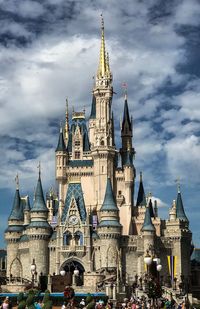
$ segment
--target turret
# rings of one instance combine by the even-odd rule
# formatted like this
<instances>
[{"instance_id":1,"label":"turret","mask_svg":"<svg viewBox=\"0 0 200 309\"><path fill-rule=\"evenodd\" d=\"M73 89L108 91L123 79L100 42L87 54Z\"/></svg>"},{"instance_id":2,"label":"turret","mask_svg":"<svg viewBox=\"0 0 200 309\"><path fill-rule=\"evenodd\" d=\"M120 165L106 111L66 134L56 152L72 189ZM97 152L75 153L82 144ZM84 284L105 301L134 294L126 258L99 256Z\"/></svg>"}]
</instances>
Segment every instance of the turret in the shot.
<instances>
[{"instance_id":1,"label":"turret","mask_svg":"<svg viewBox=\"0 0 200 309\"><path fill-rule=\"evenodd\" d=\"M188 224L189 222L184 210L184 208L181 195L180 188L178 191L176 205L176 215L177 219L179 219L184 222Z\"/></svg>"},{"instance_id":2,"label":"turret","mask_svg":"<svg viewBox=\"0 0 200 309\"><path fill-rule=\"evenodd\" d=\"M109 264L108 262L110 258L109 251L109 250L116 251L118 250L119 246L119 238L121 234L122 227L119 221L119 210L116 204L113 194L112 186L110 178L107 179L106 190L104 200L102 206L100 210L100 223L99 223L97 228L98 234L101 240L101 249L105 254L102 255L102 267L107 267L108 264L110 268L111 267L116 267L116 261L112 259L111 259Z\"/></svg>"},{"instance_id":3,"label":"turret","mask_svg":"<svg viewBox=\"0 0 200 309\"><path fill-rule=\"evenodd\" d=\"M154 246L155 230L155 228L152 222L151 215L151 211L149 205L146 208L145 216L143 225L141 231L143 235L144 239L144 251L145 253L148 249L150 245L153 246Z\"/></svg>"},{"instance_id":4,"label":"turret","mask_svg":"<svg viewBox=\"0 0 200 309\"><path fill-rule=\"evenodd\" d=\"M102 17L101 24L101 42L99 64L93 89L92 107L89 122L89 135L91 146L91 153L94 164L94 192L96 192L97 204L97 211L99 211L103 202L107 179L109 176L113 184L116 165L115 163L116 151L114 141L114 122L112 116L112 98L113 94L112 79L112 74L110 68L108 54L106 54L104 27L104 21Z\"/></svg>"},{"instance_id":5,"label":"turret","mask_svg":"<svg viewBox=\"0 0 200 309\"><path fill-rule=\"evenodd\" d=\"M133 157L135 153L135 151L133 147L132 146L132 119L130 118L128 104L127 97L127 93L125 93L124 111L123 115L123 119L121 129L122 148L120 150L122 157L122 164L125 165L127 160L128 155L129 156L129 160L132 162Z\"/></svg>"},{"instance_id":6,"label":"turret","mask_svg":"<svg viewBox=\"0 0 200 309\"><path fill-rule=\"evenodd\" d=\"M35 192L35 196L33 206L31 210L31 221L27 228L27 234L29 238L30 242L29 241L30 258L31 262L34 258L37 266L38 273L42 273L46 275L48 274L48 262L43 258L48 255L48 243L50 236L52 232L52 229L48 222L48 210L45 203L43 192L41 179L40 172L40 166L39 168L39 175Z\"/></svg>"},{"instance_id":7,"label":"turret","mask_svg":"<svg viewBox=\"0 0 200 309\"><path fill-rule=\"evenodd\" d=\"M169 220L172 221L176 220L176 202L177 201L173 200L172 206L169 212Z\"/></svg>"},{"instance_id":8,"label":"turret","mask_svg":"<svg viewBox=\"0 0 200 309\"><path fill-rule=\"evenodd\" d=\"M15 265L14 260L15 262L18 251L18 248L19 240L22 234L24 229L23 224L23 208L20 196L19 189L19 179L17 174L15 181L16 179L16 190L13 203L12 209L10 215L8 219L8 227L5 231L5 237L7 244L7 276L10 276L11 274L16 277L21 275L21 269L18 268L20 267L12 267L11 269L10 265Z\"/></svg>"},{"instance_id":9,"label":"turret","mask_svg":"<svg viewBox=\"0 0 200 309\"><path fill-rule=\"evenodd\" d=\"M24 214L24 224L25 226L29 224L30 222L30 204L29 197L28 195L24 197L23 196L24 206L23 210Z\"/></svg>"},{"instance_id":10,"label":"turret","mask_svg":"<svg viewBox=\"0 0 200 309\"><path fill-rule=\"evenodd\" d=\"M63 130L61 125L59 136L58 143L55 153L56 151L56 177L57 179L61 179L65 178L66 174L65 172L67 161L67 155L66 146L64 141Z\"/></svg>"},{"instance_id":11,"label":"turret","mask_svg":"<svg viewBox=\"0 0 200 309\"><path fill-rule=\"evenodd\" d=\"M140 180L138 193L136 205L137 207L140 206L146 206L146 198L143 185L142 172L140 172Z\"/></svg>"}]
</instances>

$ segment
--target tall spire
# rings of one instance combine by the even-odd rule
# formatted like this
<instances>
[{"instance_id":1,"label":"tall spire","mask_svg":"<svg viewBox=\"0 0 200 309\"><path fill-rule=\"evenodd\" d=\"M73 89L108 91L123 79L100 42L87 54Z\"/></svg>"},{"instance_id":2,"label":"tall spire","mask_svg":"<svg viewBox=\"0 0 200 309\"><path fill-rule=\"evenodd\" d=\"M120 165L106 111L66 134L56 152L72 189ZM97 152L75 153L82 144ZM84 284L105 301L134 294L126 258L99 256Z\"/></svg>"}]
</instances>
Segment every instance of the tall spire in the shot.
<instances>
[{"instance_id":1,"label":"tall spire","mask_svg":"<svg viewBox=\"0 0 200 309\"><path fill-rule=\"evenodd\" d=\"M17 221L23 220L23 211L21 205L21 200L19 190L19 180L18 173L15 178L16 186L16 190L14 199L13 204L13 205L10 216L9 215L9 220L19 220Z\"/></svg>"},{"instance_id":2,"label":"tall spire","mask_svg":"<svg viewBox=\"0 0 200 309\"><path fill-rule=\"evenodd\" d=\"M142 176L142 172L140 172L140 181L137 200L136 206L138 207L139 206L146 206L146 199L144 190Z\"/></svg>"},{"instance_id":3,"label":"tall spire","mask_svg":"<svg viewBox=\"0 0 200 309\"><path fill-rule=\"evenodd\" d=\"M94 94L93 93L92 101L92 105L91 110L90 119L95 119L96 117L96 99Z\"/></svg>"},{"instance_id":4,"label":"tall spire","mask_svg":"<svg viewBox=\"0 0 200 309\"><path fill-rule=\"evenodd\" d=\"M65 119L66 117L65 122L65 136L66 144L68 140L69 128L69 118L68 103L68 98L66 98L66 112Z\"/></svg>"},{"instance_id":5,"label":"tall spire","mask_svg":"<svg viewBox=\"0 0 200 309\"><path fill-rule=\"evenodd\" d=\"M178 190L176 205L176 217L181 220L187 222L188 222L188 219L185 213L183 204L180 190L180 185L179 183Z\"/></svg>"},{"instance_id":6,"label":"tall spire","mask_svg":"<svg viewBox=\"0 0 200 309\"><path fill-rule=\"evenodd\" d=\"M148 207L146 207L145 217L144 222L142 227L142 231L148 231L152 232L155 231L155 228L152 222L150 210L150 209L149 205Z\"/></svg>"},{"instance_id":7,"label":"tall spire","mask_svg":"<svg viewBox=\"0 0 200 309\"><path fill-rule=\"evenodd\" d=\"M100 78L104 76L105 76L106 70L106 57L105 44L104 27L104 20L102 14L101 15L101 41L100 56L99 65L97 75L98 78Z\"/></svg>"},{"instance_id":8,"label":"tall spire","mask_svg":"<svg viewBox=\"0 0 200 309\"><path fill-rule=\"evenodd\" d=\"M66 148L63 136L63 130L61 125L60 130L60 131L58 143L56 150L56 152L59 151L66 151Z\"/></svg>"},{"instance_id":9,"label":"tall spire","mask_svg":"<svg viewBox=\"0 0 200 309\"><path fill-rule=\"evenodd\" d=\"M33 206L31 210L31 212L37 211L38 212L48 212L48 210L46 206L44 197L43 192L41 180L41 168L39 163L39 171L38 180L35 192L35 197Z\"/></svg>"},{"instance_id":10,"label":"tall spire","mask_svg":"<svg viewBox=\"0 0 200 309\"><path fill-rule=\"evenodd\" d=\"M115 201L114 198L112 187L111 180L109 177L107 180L106 190L103 204L100 210L101 212L104 211L117 211L117 212L119 211Z\"/></svg>"},{"instance_id":11,"label":"tall spire","mask_svg":"<svg viewBox=\"0 0 200 309\"><path fill-rule=\"evenodd\" d=\"M125 126L128 126L129 131L132 132L132 124L130 119L129 112L127 97L127 91L126 89L124 96L124 101L125 99L124 106L123 120L122 125L122 132L125 128Z\"/></svg>"}]
</instances>

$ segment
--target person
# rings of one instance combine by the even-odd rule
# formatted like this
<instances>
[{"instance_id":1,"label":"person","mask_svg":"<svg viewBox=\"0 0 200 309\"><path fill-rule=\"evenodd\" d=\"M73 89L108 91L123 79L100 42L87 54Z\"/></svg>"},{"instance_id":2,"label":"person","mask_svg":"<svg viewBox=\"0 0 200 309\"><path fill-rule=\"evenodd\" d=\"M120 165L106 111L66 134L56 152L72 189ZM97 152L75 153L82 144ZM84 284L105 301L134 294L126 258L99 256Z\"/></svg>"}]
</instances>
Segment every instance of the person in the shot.
<instances>
[{"instance_id":1,"label":"person","mask_svg":"<svg viewBox=\"0 0 200 309\"><path fill-rule=\"evenodd\" d=\"M84 308L85 306L85 300L83 298L80 303L80 308Z\"/></svg>"},{"instance_id":2,"label":"person","mask_svg":"<svg viewBox=\"0 0 200 309\"><path fill-rule=\"evenodd\" d=\"M42 301L40 300L34 304L35 308L37 309L41 309L42 307Z\"/></svg>"},{"instance_id":3,"label":"person","mask_svg":"<svg viewBox=\"0 0 200 309\"><path fill-rule=\"evenodd\" d=\"M4 300L1 306L1 309L10 309L10 305L9 298L8 295Z\"/></svg>"},{"instance_id":4,"label":"person","mask_svg":"<svg viewBox=\"0 0 200 309\"><path fill-rule=\"evenodd\" d=\"M64 302L61 308L62 309L66 309L66 302Z\"/></svg>"}]
</instances>

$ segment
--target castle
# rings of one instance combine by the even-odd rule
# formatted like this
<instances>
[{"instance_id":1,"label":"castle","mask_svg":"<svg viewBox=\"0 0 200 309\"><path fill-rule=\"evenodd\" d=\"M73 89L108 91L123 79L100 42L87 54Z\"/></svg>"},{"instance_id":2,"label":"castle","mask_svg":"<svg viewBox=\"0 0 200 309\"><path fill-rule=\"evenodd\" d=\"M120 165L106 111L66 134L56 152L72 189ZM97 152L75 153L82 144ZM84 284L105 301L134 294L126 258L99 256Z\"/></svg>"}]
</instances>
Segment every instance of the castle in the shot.
<instances>
[{"instance_id":1,"label":"castle","mask_svg":"<svg viewBox=\"0 0 200 309\"><path fill-rule=\"evenodd\" d=\"M34 260L38 274L49 275L59 275L63 270L69 281L73 279L73 275L78 269L78 285L90 286L95 290L105 282L111 279L113 283L127 283L131 284L145 273L144 257L148 252L160 258L162 267L160 274L166 281L170 275L168 259L173 256L176 261L173 276L177 278L178 282L190 276L190 259L191 239L192 235L189 229L189 222L185 213L180 190L178 190L177 197L169 211L169 220L162 220L158 215L157 202L153 202L150 194L146 198L141 173L138 193L134 194L136 171L133 163L135 152L133 145L133 124L129 112L127 96L125 93L123 117L121 125L121 149L116 149L115 142L114 117L112 110L113 91L111 70L109 64L109 58L105 47L104 24L102 19L100 58L93 91L91 113L87 125L85 112L73 112L70 120L67 105L65 125L60 128L58 143L55 153L56 167L56 178L58 185L58 195L52 190L47 194L45 203L40 169L32 207L31 208L28 196L20 197L18 181L12 209L8 221L8 226L5 232L5 237L7 244L7 276L26 278L31 280L30 266ZM133 201L136 194L136 203Z\"/></svg>"}]
</instances>

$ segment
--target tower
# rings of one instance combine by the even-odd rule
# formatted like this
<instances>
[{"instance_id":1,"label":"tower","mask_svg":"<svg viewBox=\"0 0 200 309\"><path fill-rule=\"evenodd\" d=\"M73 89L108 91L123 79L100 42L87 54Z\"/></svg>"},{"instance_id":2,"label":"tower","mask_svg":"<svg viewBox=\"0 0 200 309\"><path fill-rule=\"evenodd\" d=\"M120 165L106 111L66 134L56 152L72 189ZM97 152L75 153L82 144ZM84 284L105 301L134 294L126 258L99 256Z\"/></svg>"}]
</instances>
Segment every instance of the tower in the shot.
<instances>
[{"instance_id":1,"label":"tower","mask_svg":"<svg viewBox=\"0 0 200 309\"><path fill-rule=\"evenodd\" d=\"M19 179L17 174L16 179L16 190L13 203L12 209L10 215L8 219L8 226L6 230L5 231L5 239L7 243L7 276L19 277L22 276L22 269L21 262L19 258L19 254L18 250L19 244L19 240L22 235L23 231L23 211L20 194L19 189Z\"/></svg>"},{"instance_id":2,"label":"tower","mask_svg":"<svg viewBox=\"0 0 200 309\"><path fill-rule=\"evenodd\" d=\"M65 143L64 139L62 126L61 125L59 135L58 144L55 152L56 156L56 179L58 183L59 195L60 198L59 201L60 216L62 215L62 211L64 204L64 199L62 198L64 195L64 184L66 180L66 166L68 158L68 154Z\"/></svg>"},{"instance_id":3,"label":"tower","mask_svg":"<svg viewBox=\"0 0 200 309\"><path fill-rule=\"evenodd\" d=\"M116 153L114 142L114 133L112 114L112 98L113 94L112 79L112 74L110 70L108 54L106 55L105 43L104 28L104 22L102 17L101 32L101 43L99 64L96 76L95 84L93 89L93 93L92 106L91 113L89 121L89 136L91 144L92 157L94 161L94 190L96 195L97 203L97 209L99 210L103 202L105 191L105 187L108 176L113 184L114 170L114 160Z\"/></svg>"},{"instance_id":4,"label":"tower","mask_svg":"<svg viewBox=\"0 0 200 309\"><path fill-rule=\"evenodd\" d=\"M37 272L42 273L47 276L49 272L48 244L52 231L52 229L48 222L48 210L45 203L42 186L41 178L39 169L39 175L36 188L34 202L33 206L31 210L31 219L30 223L27 227L27 233L29 240L29 266L34 259L37 266Z\"/></svg>"},{"instance_id":5,"label":"tower","mask_svg":"<svg viewBox=\"0 0 200 309\"><path fill-rule=\"evenodd\" d=\"M110 178L107 179L106 190L104 200L102 206L100 210L100 222L98 226L98 232L100 239L101 247L101 251L105 253L102 254L101 263L101 267L107 268L110 267L116 267L117 263L117 260L119 256L119 239L121 232L122 227L119 221L119 211L114 198L113 193L112 186Z\"/></svg>"},{"instance_id":6,"label":"tower","mask_svg":"<svg viewBox=\"0 0 200 309\"><path fill-rule=\"evenodd\" d=\"M181 276L183 275L187 278L190 274L190 252L192 236L191 232L189 229L189 222L184 209L180 188L178 184L178 190L177 197L176 201L173 201L172 207L169 211L169 219L166 223L166 228L165 235L171 243L171 250L170 255L175 256L177 261L176 265L177 264L175 276L181 281Z\"/></svg>"}]
</instances>

